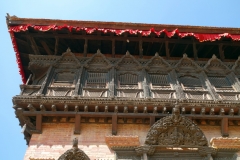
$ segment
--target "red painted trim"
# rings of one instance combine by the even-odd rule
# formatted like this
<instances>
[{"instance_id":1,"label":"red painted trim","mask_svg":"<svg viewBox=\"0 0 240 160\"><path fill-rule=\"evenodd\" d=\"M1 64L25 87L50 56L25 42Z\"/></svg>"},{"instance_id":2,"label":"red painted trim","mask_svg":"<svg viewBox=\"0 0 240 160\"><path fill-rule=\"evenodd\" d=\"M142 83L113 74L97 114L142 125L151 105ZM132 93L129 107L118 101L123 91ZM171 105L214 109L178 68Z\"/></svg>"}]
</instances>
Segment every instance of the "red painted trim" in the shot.
<instances>
[{"instance_id":1,"label":"red painted trim","mask_svg":"<svg viewBox=\"0 0 240 160\"><path fill-rule=\"evenodd\" d=\"M139 33L143 35L141 36L147 36L151 34L151 33L155 33L158 37L160 34L164 33L170 38L174 36L175 35L177 35L182 38L189 36L196 38L199 42L212 41L220 40L223 37L229 38L233 40L234 41L240 41L240 35L232 35L228 33L218 34L212 34L192 33L180 32L176 29L170 32L165 29L164 30L156 31L153 27L149 30L142 30L122 29L113 29L97 28L77 27L65 25L61 26L52 25L46 26L26 25L20 25L18 26L10 26L9 30L12 40L13 47L16 54L17 61L19 69L19 72L22 78L22 80L24 84L26 83L26 79L22 64L20 57L20 53L19 53L16 41L14 36L14 32L17 32L26 31L30 28L32 28L37 31L41 31L43 32L51 30L60 30L64 28L68 29L71 33L72 29L74 29L77 31L84 30L89 34L90 34L95 31L100 31L105 33L109 32L116 33L116 35L120 35L126 32L128 32L131 34L137 34Z\"/></svg>"}]
</instances>

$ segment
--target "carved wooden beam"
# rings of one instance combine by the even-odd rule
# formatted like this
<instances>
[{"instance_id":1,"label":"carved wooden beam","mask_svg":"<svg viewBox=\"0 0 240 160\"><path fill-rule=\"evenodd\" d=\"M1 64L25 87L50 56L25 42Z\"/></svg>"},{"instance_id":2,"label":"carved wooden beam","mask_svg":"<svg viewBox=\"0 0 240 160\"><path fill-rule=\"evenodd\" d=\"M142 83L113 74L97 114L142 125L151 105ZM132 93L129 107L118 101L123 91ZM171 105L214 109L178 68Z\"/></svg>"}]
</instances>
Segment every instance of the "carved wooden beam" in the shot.
<instances>
[{"instance_id":1,"label":"carved wooden beam","mask_svg":"<svg viewBox=\"0 0 240 160\"><path fill-rule=\"evenodd\" d=\"M34 54L39 55L40 53L37 45L33 37L28 34L27 33L27 37L31 44L31 46L34 52Z\"/></svg>"},{"instance_id":2,"label":"carved wooden beam","mask_svg":"<svg viewBox=\"0 0 240 160\"><path fill-rule=\"evenodd\" d=\"M75 117L75 127L74 134L80 134L80 128L81 116L78 114L76 114Z\"/></svg>"},{"instance_id":3,"label":"carved wooden beam","mask_svg":"<svg viewBox=\"0 0 240 160\"><path fill-rule=\"evenodd\" d=\"M29 58L29 54L21 52L21 57L25 58ZM29 53L31 53L30 50Z\"/></svg>"},{"instance_id":4,"label":"carved wooden beam","mask_svg":"<svg viewBox=\"0 0 240 160\"><path fill-rule=\"evenodd\" d=\"M87 56L88 44L88 39L85 39L84 48L84 53L83 54L85 58Z\"/></svg>"},{"instance_id":5,"label":"carved wooden beam","mask_svg":"<svg viewBox=\"0 0 240 160\"><path fill-rule=\"evenodd\" d=\"M225 57L224 55L223 44L222 43L218 45L220 57L221 61L224 61Z\"/></svg>"},{"instance_id":6,"label":"carved wooden beam","mask_svg":"<svg viewBox=\"0 0 240 160\"><path fill-rule=\"evenodd\" d=\"M223 119L222 117L221 124L221 133L223 137L228 137L229 136L228 129L228 118L224 117Z\"/></svg>"},{"instance_id":7,"label":"carved wooden beam","mask_svg":"<svg viewBox=\"0 0 240 160\"><path fill-rule=\"evenodd\" d=\"M166 56L168 60L170 57L169 48L169 44L168 46L169 42L167 41L165 42L165 46Z\"/></svg>"},{"instance_id":8,"label":"carved wooden beam","mask_svg":"<svg viewBox=\"0 0 240 160\"><path fill-rule=\"evenodd\" d=\"M28 46L29 46L29 43L21 39L17 38L15 38L18 44L19 43L23 45Z\"/></svg>"},{"instance_id":9,"label":"carved wooden beam","mask_svg":"<svg viewBox=\"0 0 240 160\"><path fill-rule=\"evenodd\" d=\"M152 45L152 42L148 42L148 46L146 51L146 55L150 55L149 54L148 52Z\"/></svg>"},{"instance_id":10,"label":"carved wooden beam","mask_svg":"<svg viewBox=\"0 0 240 160\"><path fill-rule=\"evenodd\" d=\"M82 117L112 117L114 115L118 117L119 118L150 118L151 116L155 116L155 118L160 118L164 117L168 115L166 112L166 114L160 113L156 114L152 113L122 113L104 112L77 112L77 113L74 111L43 111L45 112L39 111L23 111L23 116L36 116L40 114L43 116L61 116L76 117L74 116L79 115ZM233 115L210 115L204 114L206 115L196 114L186 114L183 116L188 117L194 119L203 119L220 120L223 118L227 118L230 120L240 120L240 116L236 115L232 116Z\"/></svg>"},{"instance_id":11,"label":"carved wooden beam","mask_svg":"<svg viewBox=\"0 0 240 160\"><path fill-rule=\"evenodd\" d=\"M142 58L143 56L143 50L142 45L142 41L140 39L139 44L139 57Z\"/></svg>"},{"instance_id":12,"label":"carved wooden beam","mask_svg":"<svg viewBox=\"0 0 240 160\"><path fill-rule=\"evenodd\" d=\"M159 46L159 51L158 52L160 56L164 53L161 53L161 49L162 49L164 43L161 43L160 48Z\"/></svg>"},{"instance_id":13,"label":"carved wooden beam","mask_svg":"<svg viewBox=\"0 0 240 160\"><path fill-rule=\"evenodd\" d=\"M67 34L48 34L42 33L44 34L33 33L29 33L27 34L33 37L52 38L57 38L76 39L86 39L86 38L90 40L110 40L110 42L113 38L116 41L124 41L126 42L127 40L132 41L138 41L142 40L144 42L158 42L163 43L167 40L170 43L188 44L192 44L193 43L192 40L184 39L179 39L161 38L143 37L131 37L123 36L125 37L119 36L113 36L115 37L108 36L85 35L87 34L80 35L76 35L72 34L73 35ZM233 41L226 42L228 41L224 41L220 43L224 44L222 45L235 46L240 46L240 43L238 42L231 42ZM219 45L219 42L200 42L196 41L195 43L197 44L206 45Z\"/></svg>"},{"instance_id":14,"label":"carved wooden beam","mask_svg":"<svg viewBox=\"0 0 240 160\"><path fill-rule=\"evenodd\" d=\"M83 67L81 67L78 71L77 76L77 80L75 88L73 95L74 96L76 96L77 97L79 93L81 81L81 79L83 72Z\"/></svg>"},{"instance_id":15,"label":"carved wooden beam","mask_svg":"<svg viewBox=\"0 0 240 160\"><path fill-rule=\"evenodd\" d=\"M36 130L41 133L42 131L42 115L40 114L36 116Z\"/></svg>"},{"instance_id":16,"label":"carved wooden beam","mask_svg":"<svg viewBox=\"0 0 240 160\"><path fill-rule=\"evenodd\" d=\"M117 135L117 114L113 114L115 115L112 115L112 135Z\"/></svg>"},{"instance_id":17,"label":"carved wooden beam","mask_svg":"<svg viewBox=\"0 0 240 160\"><path fill-rule=\"evenodd\" d=\"M187 47L188 49L189 44L188 43L184 49L182 54L186 53Z\"/></svg>"},{"instance_id":18,"label":"carved wooden beam","mask_svg":"<svg viewBox=\"0 0 240 160\"><path fill-rule=\"evenodd\" d=\"M97 40L97 47L100 51L101 49L101 39ZM97 33L98 38L99 37L101 37L101 32L99 30Z\"/></svg>"},{"instance_id":19,"label":"carved wooden beam","mask_svg":"<svg viewBox=\"0 0 240 160\"><path fill-rule=\"evenodd\" d=\"M169 56L172 56L172 52L173 52L176 46L176 44L174 44L169 54L171 55Z\"/></svg>"},{"instance_id":20,"label":"carved wooden beam","mask_svg":"<svg viewBox=\"0 0 240 160\"><path fill-rule=\"evenodd\" d=\"M127 37L127 33L124 33L124 36L125 40L123 40L122 51L122 53L125 53L126 51L126 42L129 42L129 39Z\"/></svg>"},{"instance_id":21,"label":"carved wooden beam","mask_svg":"<svg viewBox=\"0 0 240 160\"><path fill-rule=\"evenodd\" d=\"M231 55L232 53L234 56L235 52L239 49L239 47L234 47L236 48L232 51Z\"/></svg>"},{"instance_id":22,"label":"carved wooden beam","mask_svg":"<svg viewBox=\"0 0 240 160\"><path fill-rule=\"evenodd\" d=\"M155 116L150 116L150 126L152 126L155 122Z\"/></svg>"},{"instance_id":23,"label":"carved wooden beam","mask_svg":"<svg viewBox=\"0 0 240 160\"><path fill-rule=\"evenodd\" d=\"M52 55L52 52L49 48L45 41L40 41L41 43L48 55Z\"/></svg>"},{"instance_id":24,"label":"carved wooden beam","mask_svg":"<svg viewBox=\"0 0 240 160\"><path fill-rule=\"evenodd\" d=\"M210 49L208 49L207 53L206 51L203 57L207 57L207 56L211 51L214 47L215 46L211 46Z\"/></svg>"},{"instance_id":25,"label":"carved wooden beam","mask_svg":"<svg viewBox=\"0 0 240 160\"><path fill-rule=\"evenodd\" d=\"M55 37L55 47L54 54L57 55L58 50L59 38L57 37Z\"/></svg>"},{"instance_id":26,"label":"carved wooden beam","mask_svg":"<svg viewBox=\"0 0 240 160\"><path fill-rule=\"evenodd\" d=\"M114 59L115 55L115 40L113 38L112 43L112 56Z\"/></svg>"},{"instance_id":27,"label":"carved wooden beam","mask_svg":"<svg viewBox=\"0 0 240 160\"><path fill-rule=\"evenodd\" d=\"M198 51L196 47L196 43L194 41L193 44L193 49L194 59L195 61L198 60Z\"/></svg>"}]
</instances>

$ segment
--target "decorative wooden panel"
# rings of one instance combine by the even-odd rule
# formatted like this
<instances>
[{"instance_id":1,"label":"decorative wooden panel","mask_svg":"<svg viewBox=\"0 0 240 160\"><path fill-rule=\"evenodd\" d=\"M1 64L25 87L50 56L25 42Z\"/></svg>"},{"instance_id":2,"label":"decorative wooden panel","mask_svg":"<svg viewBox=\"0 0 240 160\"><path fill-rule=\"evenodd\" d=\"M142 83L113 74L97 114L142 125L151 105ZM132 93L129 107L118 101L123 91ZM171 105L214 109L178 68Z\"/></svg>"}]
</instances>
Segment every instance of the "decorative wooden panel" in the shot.
<instances>
[{"instance_id":1,"label":"decorative wooden panel","mask_svg":"<svg viewBox=\"0 0 240 160\"><path fill-rule=\"evenodd\" d=\"M87 87L94 88L105 88L106 86L107 81L106 78L107 74L106 76L107 73L95 73L89 72L87 78L86 88Z\"/></svg>"},{"instance_id":2,"label":"decorative wooden panel","mask_svg":"<svg viewBox=\"0 0 240 160\"><path fill-rule=\"evenodd\" d=\"M60 72L56 74L54 81L54 85L62 85L73 84L73 82L75 78L75 73L71 72Z\"/></svg>"},{"instance_id":3,"label":"decorative wooden panel","mask_svg":"<svg viewBox=\"0 0 240 160\"><path fill-rule=\"evenodd\" d=\"M24 89L22 93L22 95L36 95L38 93L39 89L33 88L29 89L31 88L27 89Z\"/></svg>"},{"instance_id":4,"label":"decorative wooden panel","mask_svg":"<svg viewBox=\"0 0 240 160\"><path fill-rule=\"evenodd\" d=\"M70 89L51 89L49 93L49 96L71 96L72 95L72 91L74 90Z\"/></svg>"},{"instance_id":5,"label":"decorative wooden panel","mask_svg":"<svg viewBox=\"0 0 240 160\"><path fill-rule=\"evenodd\" d=\"M94 90L90 90L84 89L83 96L86 97L107 97L107 91L106 90L98 89Z\"/></svg>"},{"instance_id":6,"label":"decorative wooden panel","mask_svg":"<svg viewBox=\"0 0 240 160\"><path fill-rule=\"evenodd\" d=\"M182 89L186 90L195 91L199 91L203 90L202 85L200 79L195 77L189 76L182 76L184 77L180 77L179 80L183 86L184 88Z\"/></svg>"},{"instance_id":7,"label":"decorative wooden panel","mask_svg":"<svg viewBox=\"0 0 240 160\"><path fill-rule=\"evenodd\" d=\"M119 77L120 84L120 88L133 89L137 89L138 87L138 75L134 74L126 73L125 74L121 74Z\"/></svg>"},{"instance_id":8,"label":"decorative wooden panel","mask_svg":"<svg viewBox=\"0 0 240 160\"><path fill-rule=\"evenodd\" d=\"M230 83L227 79L226 77L208 77L209 80L212 85L216 88L217 92L234 92L234 91Z\"/></svg>"},{"instance_id":9,"label":"decorative wooden panel","mask_svg":"<svg viewBox=\"0 0 240 160\"><path fill-rule=\"evenodd\" d=\"M164 92L160 91L153 91L152 94L153 94L153 98L157 98L168 99L175 99L176 97L175 93Z\"/></svg>"},{"instance_id":10,"label":"decorative wooden panel","mask_svg":"<svg viewBox=\"0 0 240 160\"><path fill-rule=\"evenodd\" d=\"M117 95L118 93L118 97L122 97L137 98L142 98L143 96L143 92L141 91L136 90L132 89L128 89L130 90L118 90Z\"/></svg>"},{"instance_id":11,"label":"decorative wooden panel","mask_svg":"<svg viewBox=\"0 0 240 160\"><path fill-rule=\"evenodd\" d=\"M152 84L152 89L161 89L166 90L164 89L168 90L171 89L170 85L167 79L167 75L161 75L153 74L149 74L150 80Z\"/></svg>"}]
</instances>

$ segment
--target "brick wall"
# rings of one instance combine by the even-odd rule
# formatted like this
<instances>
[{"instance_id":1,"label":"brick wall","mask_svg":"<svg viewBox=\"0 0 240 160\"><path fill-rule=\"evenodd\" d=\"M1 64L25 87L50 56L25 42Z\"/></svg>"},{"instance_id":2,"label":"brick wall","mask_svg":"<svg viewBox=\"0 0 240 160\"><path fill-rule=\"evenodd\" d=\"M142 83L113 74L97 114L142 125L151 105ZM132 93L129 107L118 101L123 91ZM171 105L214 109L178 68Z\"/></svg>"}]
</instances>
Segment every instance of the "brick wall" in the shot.
<instances>
[{"instance_id":1,"label":"brick wall","mask_svg":"<svg viewBox=\"0 0 240 160\"><path fill-rule=\"evenodd\" d=\"M81 124L81 135L73 135L74 123L45 123L42 127L42 134L33 134L24 158L24 160L35 159L56 159L67 150L72 147L72 139L78 136L79 144L79 148L85 152L91 159L111 160L114 159L114 154L107 146L105 142L105 135L111 135L111 124ZM149 129L149 125L139 124L118 124L118 135L139 135L140 144L143 144L147 133ZM199 126L205 134L208 140L214 137L221 137L220 126L200 126ZM240 137L240 127L236 126L229 126L229 133L230 137Z\"/></svg>"}]
</instances>

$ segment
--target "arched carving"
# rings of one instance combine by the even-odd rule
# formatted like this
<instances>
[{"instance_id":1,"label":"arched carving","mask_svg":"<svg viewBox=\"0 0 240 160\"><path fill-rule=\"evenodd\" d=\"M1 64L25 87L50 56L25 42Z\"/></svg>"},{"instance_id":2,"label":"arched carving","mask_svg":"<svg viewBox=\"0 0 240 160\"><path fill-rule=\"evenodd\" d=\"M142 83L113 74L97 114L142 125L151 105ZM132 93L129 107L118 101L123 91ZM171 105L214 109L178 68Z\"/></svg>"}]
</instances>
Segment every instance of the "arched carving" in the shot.
<instances>
[{"instance_id":1,"label":"arched carving","mask_svg":"<svg viewBox=\"0 0 240 160\"><path fill-rule=\"evenodd\" d=\"M179 147L188 146L195 147L208 146L208 144L207 140L205 136L198 126L192 122L193 121L181 115L180 114L179 106L177 105L173 108L173 112L172 115L163 118L157 121L150 129L147 135L145 142L146 145L150 145L169 146L175 146Z\"/></svg>"},{"instance_id":2,"label":"arched carving","mask_svg":"<svg viewBox=\"0 0 240 160\"><path fill-rule=\"evenodd\" d=\"M76 138L73 139L73 144L72 149L67 150L67 151L58 158L58 160L90 160L90 159L83 151L78 148L78 139Z\"/></svg>"},{"instance_id":3,"label":"arched carving","mask_svg":"<svg viewBox=\"0 0 240 160\"><path fill-rule=\"evenodd\" d=\"M183 58L179 60L179 62L175 65L174 69L175 67L176 71L181 72L199 72L203 69L200 66L187 56L187 54L183 54Z\"/></svg>"},{"instance_id":4,"label":"arched carving","mask_svg":"<svg viewBox=\"0 0 240 160\"><path fill-rule=\"evenodd\" d=\"M96 52L91 58L87 60L84 64L85 67L91 70L107 70L111 68L112 66L112 65L108 59L99 51L101 50L97 50L97 54Z\"/></svg>"},{"instance_id":5,"label":"arched carving","mask_svg":"<svg viewBox=\"0 0 240 160\"><path fill-rule=\"evenodd\" d=\"M207 73L218 74L226 74L230 72L230 69L225 65L224 65L222 61L216 57L217 56L213 54L212 58L210 59L209 60L205 66L204 67L204 68Z\"/></svg>"},{"instance_id":6,"label":"arched carving","mask_svg":"<svg viewBox=\"0 0 240 160\"><path fill-rule=\"evenodd\" d=\"M153 73L165 72L165 73L170 71L172 69L170 64L160 56L158 55L160 54L156 53L155 56L150 59L148 63L147 62L145 66L146 68L146 69Z\"/></svg>"},{"instance_id":7,"label":"arched carving","mask_svg":"<svg viewBox=\"0 0 240 160\"><path fill-rule=\"evenodd\" d=\"M116 68L119 70L140 70L142 67L140 63L127 51L125 55L116 63Z\"/></svg>"},{"instance_id":8,"label":"arched carving","mask_svg":"<svg viewBox=\"0 0 240 160\"><path fill-rule=\"evenodd\" d=\"M81 65L79 61L71 51L70 48L68 48L65 53L61 54L63 55L53 63L53 66L57 68L61 67L62 68L79 68Z\"/></svg>"}]
</instances>

